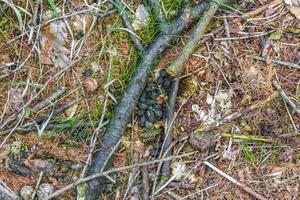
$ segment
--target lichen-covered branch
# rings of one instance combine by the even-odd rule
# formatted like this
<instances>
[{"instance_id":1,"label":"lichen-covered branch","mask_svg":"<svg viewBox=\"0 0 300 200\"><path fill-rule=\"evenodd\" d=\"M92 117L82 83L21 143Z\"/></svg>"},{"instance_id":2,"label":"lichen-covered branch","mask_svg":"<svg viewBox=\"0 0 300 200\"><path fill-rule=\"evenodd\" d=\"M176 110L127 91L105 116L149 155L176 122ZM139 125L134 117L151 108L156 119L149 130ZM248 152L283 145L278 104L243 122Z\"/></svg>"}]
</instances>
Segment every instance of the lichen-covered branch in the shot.
<instances>
[{"instance_id":1,"label":"lichen-covered branch","mask_svg":"<svg viewBox=\"0 0 300 200\"><path fill-rule=\"evenodd\" d=\"M186 44L182 50L172 63L168 68L168 72L177 77L180 73L181 75L182 68L185 62L190 56L193 53L199 42L203 37L206 28L215 14L219 6L218 4L211 1L209 10L205 13L201 19L197 24L189 38L188 42Z\"/></svg>"}]
</instances>

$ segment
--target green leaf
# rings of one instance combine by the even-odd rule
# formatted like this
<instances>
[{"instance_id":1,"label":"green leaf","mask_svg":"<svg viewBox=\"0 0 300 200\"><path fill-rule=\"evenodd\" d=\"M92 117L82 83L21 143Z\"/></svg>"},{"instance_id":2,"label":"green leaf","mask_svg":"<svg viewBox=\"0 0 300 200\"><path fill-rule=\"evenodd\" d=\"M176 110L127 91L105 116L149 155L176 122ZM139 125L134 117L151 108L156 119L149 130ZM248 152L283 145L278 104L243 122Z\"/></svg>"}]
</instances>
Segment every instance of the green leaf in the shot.
<instances>
[{"instance_id":1,"label":"green leaf","mask_svg":"<svg viewBox=\"0 0 300 200\"><path fill-rule=\"evenodd\" d=\"M282 34L282 30L279 28L269 36L270 41L271 40L279 40L281 38Z\"/></svg>"},{"instance_id":2,"label":"green leaf","mask_svg":"<svg viewBox=\"0 0 300 200\"><path fill-rule=\"evenodd\" d=\"M285 29L285 32L297 34L300 34L300 28L289 28Z\"/></svg>"},{"instance_id":3,"label":"green leaf","mask_svg":"<svg viewBox=\"0 0 300 200\"><path fill-rule=\"evenodd\" d=\"M53 12L56 18L57 16L58 18L58 13L57 8L53 0L48 0L48 2L53 11Z\"/></svg>"},{"instance_id":4,"label":"green leaf","mask_svg":"<svg viewBox=\"0 0 300 200\"><path fill-rule=\"evenodd\" d=\"M248 162L254 165L256 163L256 159L254 154L253 154L251 150L248 146L244 146L243 149L243 151L244 155Z\"/></svg>"}]
</instances>

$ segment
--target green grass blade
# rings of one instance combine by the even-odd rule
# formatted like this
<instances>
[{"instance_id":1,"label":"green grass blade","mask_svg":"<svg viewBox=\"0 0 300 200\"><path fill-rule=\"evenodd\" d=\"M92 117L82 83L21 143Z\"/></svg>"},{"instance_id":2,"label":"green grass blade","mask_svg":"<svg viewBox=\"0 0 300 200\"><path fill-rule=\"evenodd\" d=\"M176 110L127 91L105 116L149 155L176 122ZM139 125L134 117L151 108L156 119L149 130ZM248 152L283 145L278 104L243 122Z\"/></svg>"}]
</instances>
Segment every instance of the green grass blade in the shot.
<instances>
[{"instance_id":1,"label":"green grass blade","mask_svg":"<svg viewBox=\"0 0 300 200\"><path fill-rule=\"evenodd\" d=\"M52 9L55 16L58 17L58 13L57 8L53 0L48 0L48 2L51 8Z\"/></svg>"}]
</instances>

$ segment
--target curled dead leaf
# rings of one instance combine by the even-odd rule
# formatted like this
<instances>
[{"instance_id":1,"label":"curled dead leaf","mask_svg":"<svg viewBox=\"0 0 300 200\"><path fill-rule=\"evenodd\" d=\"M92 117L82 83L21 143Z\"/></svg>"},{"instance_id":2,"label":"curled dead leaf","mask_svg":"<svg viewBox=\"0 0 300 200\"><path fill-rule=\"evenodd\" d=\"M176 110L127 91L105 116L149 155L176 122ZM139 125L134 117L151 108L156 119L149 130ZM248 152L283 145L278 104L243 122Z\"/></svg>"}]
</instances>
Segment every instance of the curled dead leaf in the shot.
<instances>
[{"instance_id":1,"label":"curled dead leaf","mask_svg":"<svg viewBox=\"0 0 300 200\"><path fill-rule=\"evenodd\" d=\"M94 92L98 87L98 84L96 80L92 78L89 79L88 79L84 82L84 86L86 90L86 91L90 92Z\"/></svg>"},{"instance_id":2,"label":"curled dead leaf","mask_svg":"<svg viewBox=\"0 0 300 200\"><path fill-rule=\"evenodd\" d=\"M299 21L300 19L300 7L298 6L291 6L290 9L290 13L294 15Z\"/></svg>"}]
</instances>

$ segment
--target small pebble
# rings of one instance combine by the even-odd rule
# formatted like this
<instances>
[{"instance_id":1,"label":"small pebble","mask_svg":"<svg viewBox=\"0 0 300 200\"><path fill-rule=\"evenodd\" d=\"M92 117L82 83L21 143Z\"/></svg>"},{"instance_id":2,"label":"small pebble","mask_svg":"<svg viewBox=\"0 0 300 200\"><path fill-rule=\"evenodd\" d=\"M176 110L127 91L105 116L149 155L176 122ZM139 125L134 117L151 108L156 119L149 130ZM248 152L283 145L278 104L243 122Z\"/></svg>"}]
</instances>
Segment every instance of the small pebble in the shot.
<instances>
[{"instance_id":1,"label":"small pebble","mask_svg":"<svg viewBox=\"0 0 300 200\"><path fill-rule=\"evenodd\" d=\"M44 199L48 196L53 193L54 189L53 185L52 184L44 183L40 185L38 189L37 194L40 199Z\"/></svg>"},{"instance_id":2,"label":"small pebble","mask_svg":"<svg viewBox=\"0 0 300 200\"><path fill-rule=\"evenodd\" d=\"M152 105L156 104L156 101L151 99L147 99L149 100L146 100L146 104L148 105Z\"/></svg>"},{"instance_id":3,"label":"small pebble","mask_svg":"<svg viewBox=\"0 0 300 200\"><path fill-rule=\"evenodd\" d=\"M25 200L30 200L34 191L33 187L31 186L25 185L27 186L22 187L22 189L20 191L20 196Z\"/></svg>"},{"instance_id":4,"label":"small pebble","mask_svg":"<svg viewBox=\"0 0 300 200\"><path fill-rule=\"evenodd\" d=\"M149 109L148 111L147 109L146 115L147 119L151 122L152 122L152 123L156 121L156 119L155 115L153 111Z\"/></svg>"},{"instance_id":5,"label":"small pebble","mask_svg":"<svg viewBox=\"0 0 300 200\"><path fill-rule=\"evenodd\" d=\"M79 32L75 34L75 39L79 40L84 36L84 32L83 31L79 31Z\"/></svg>"},{"instance_id":6,"label":"small pebble","mask_svg":"<svg viewBox=\"0 0 300 200\"><path fill-rule=\"evenodd\" d=\"M147 129L151 129L153 126L153 124L152 123L147 121L145 124L145 126Z\"/></svg>"},{"instance_id":7,"label":"small pebble","mask_svg":"<svg viewBox=\"0 0 300 200\"><path fill-rule=\"evenodd\" d=\"M144 114L144 110L139 110L137 113L138 116L142 116Z\"/></svg>"},{"instance_id":8,"label":"small pebble","mask_svg":"<svg viewBox=\"0 0 300 200\"><path fill-rule=\"evenodd\" d=\"M161 69L159 72L159 76L163 77L167 75L167 73L165 69Z\"/></svg>"},{"instance_id":9,"label":"small pebble","mask_svg":"<svg viewBox=\"0 0 300 200\"><path fill-rule=\"evenodd\" d=\"M139 116L138 122L139 126L143 128L144 127L148 129L151 129L156 122L162 119L165 112L165 108L161 104L166 102L166 94L168 91L170 87L171 83L171 77L167 72L165 69L163 69L159 71L159 75L156 79L154 83L151 82L146 84L144 91L142 95L139 100L138 107L137 115Z\"/></svg>"},{"instance_id":10,"label":"small pebble","mask_svg":"<svg viewBox=\"0 0 300 200\"><path fill-rule=\"evenodd\" d=\"M139 125L141 126L145 126L146 121L146 117L145 116L141 116L139 119Z\"/></svg>"},{"instance_id":11,"label":"small pebble","mask_svg":"<svg viewBox=\"0 0 300 200\"><path fill-rule=\"evenodd\" d=\"M85 69L82 73L82 75L86 78L90 78L93 74L93 70L89 69Z\"/></svg>"}]
</instances>

